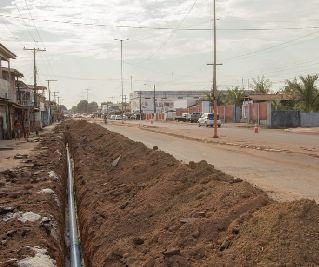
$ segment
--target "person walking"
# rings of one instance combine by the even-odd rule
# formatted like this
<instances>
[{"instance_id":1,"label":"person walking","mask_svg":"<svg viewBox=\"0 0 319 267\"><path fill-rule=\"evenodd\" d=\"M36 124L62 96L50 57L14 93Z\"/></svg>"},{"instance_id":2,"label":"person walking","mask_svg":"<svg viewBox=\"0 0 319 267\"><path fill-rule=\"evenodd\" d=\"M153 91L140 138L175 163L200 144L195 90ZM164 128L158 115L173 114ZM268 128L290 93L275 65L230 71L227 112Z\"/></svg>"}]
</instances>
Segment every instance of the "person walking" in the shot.
<instances>
[{"instance_id":1,"label":"person walking","mask_svg":"<svg viewBox=\"0 0 319 267\"><path fill-rule=\"evenodd\" d=\"M24 136L26 141L28 142L28 138L30 133L30 123L28 119L27 118L24 124L25 135Z\"/></svg>"},{"instance_id":2,"label":"person walking","mask_svg":"<svg viewBox=\"0 0 319 267\"><path fill-rule=\"evenodd\" d=\"M20 140L21 134L21 124L19 120L16 120L14 123L14 131L15 141L18 137L18 140Z\"/></svg>"}]
</instances>

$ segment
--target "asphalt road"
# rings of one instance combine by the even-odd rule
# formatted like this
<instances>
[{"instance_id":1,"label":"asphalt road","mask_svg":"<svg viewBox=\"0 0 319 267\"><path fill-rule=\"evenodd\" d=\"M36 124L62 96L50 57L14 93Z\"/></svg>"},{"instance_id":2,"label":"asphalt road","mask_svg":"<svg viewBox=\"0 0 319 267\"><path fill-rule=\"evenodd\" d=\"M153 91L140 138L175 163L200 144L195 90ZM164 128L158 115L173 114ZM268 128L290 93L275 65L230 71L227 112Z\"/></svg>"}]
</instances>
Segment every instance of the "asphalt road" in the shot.
<instances>
[{"instance_id":1,"label":"asphalt road","mask_svg":"<svg viewBox=\"0 0 319 267\"><path fill-rule=\"evenodd\" d=\"M173 155L178 159L185 162L205 160L219 169L227 173L243 179L263 189L273 198L282 201L304 198L315 199L318 204L319 200L319 158L291 153L286 153L270 152L254 150L243 150L237 147L232 147L215 144L211 144L195 141L186 140L182 138L169 136L164 134L144 131L136 127L129 127L109 124L107 128L112 131L117 132L133 140L142 142L150 148L156 145L160 149Z\"/></svg>"}]
</instances>

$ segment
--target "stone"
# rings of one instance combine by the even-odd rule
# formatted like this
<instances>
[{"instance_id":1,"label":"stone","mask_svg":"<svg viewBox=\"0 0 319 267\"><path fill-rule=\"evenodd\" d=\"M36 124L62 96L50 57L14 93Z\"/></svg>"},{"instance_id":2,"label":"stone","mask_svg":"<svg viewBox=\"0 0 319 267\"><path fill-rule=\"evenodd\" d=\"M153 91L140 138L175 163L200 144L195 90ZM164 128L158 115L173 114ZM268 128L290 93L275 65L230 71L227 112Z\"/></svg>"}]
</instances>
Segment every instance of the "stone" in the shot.
<instances>
[{"instance_id":1,"label":"stone","mask_svg":"<svg viewBox=\"0 0 319 267\"><path fill-rule=\"evenodd\" d=\"M200 234L199 230L195 230L192 234L192 237L197 239L200 235Z\"/></svg>"},{"instance_id":2,"label":"stone","mask_svg":"<svg viewBox=\"0 0 319 267\"><path fill-rule=\"evenodd\" d=\"M13 213L15 209L12 207L1 207L0 210L0 216L3 216L9 213Z\"/></svg>"},{"instance_id":3,"label":"stone","mask_svg":"<svg viewBox=\"0 0 319 267\"><path fill-rule=\"evenodd\" d=\"M158 146L153 146L153 149L154 151L158 150Z\"/></svg>"},{"instance_id":4,"label":"stone","mask_svg":"<svg viewBox=\"0 0 319 267\"><path fill-rule=\"evenodd\" d=\"M24 154L16 154L14 157L14 159L27 159L28 157L28 155Z\"/></svg>"},{"instance_id":5,"label":"stone","mask_svg":"<svg viewBox=\"0 0 319 267\"><path fill-rule=\"evenodd\" d=\"M161 253L166 257L170 257L175 255L179 255L180 253L180 249L176 247L167 249L163 252Z\"/></svg>"},{"instance_id":6,"label":"stone","mask_svg":"<svg viewBox=\"0 0 319 267\"><path fill-rule=\"evenodd\" d=\"M225 240L225 242L224 240L220 247L220 251L224 251L226 249L230 246L230 241L229 240Z\"/></svg>"}]
</instances>

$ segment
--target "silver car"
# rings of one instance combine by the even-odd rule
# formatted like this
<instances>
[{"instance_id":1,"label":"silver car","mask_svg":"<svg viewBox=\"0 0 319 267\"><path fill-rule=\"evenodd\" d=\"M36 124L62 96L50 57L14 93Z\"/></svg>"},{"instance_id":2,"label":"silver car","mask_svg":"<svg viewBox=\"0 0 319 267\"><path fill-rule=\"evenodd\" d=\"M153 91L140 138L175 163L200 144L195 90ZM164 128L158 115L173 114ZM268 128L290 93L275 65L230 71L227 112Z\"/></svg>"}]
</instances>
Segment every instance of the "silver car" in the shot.
<instances>
[{"instance_id":1,"label":"silver car","mask_svg":"<svg viewBox=\"0 0 319 267\"><path fill-rule=\"evenodd\" d=\"M203 126L210 127L208 126L213 127L214 123L214 114L212 113L203 113L201 117L198 120L198 125L199 127ZM217 114L217 126L220 127L221 127L221 122L219 114Z\"/></svg>"}]
</instances>

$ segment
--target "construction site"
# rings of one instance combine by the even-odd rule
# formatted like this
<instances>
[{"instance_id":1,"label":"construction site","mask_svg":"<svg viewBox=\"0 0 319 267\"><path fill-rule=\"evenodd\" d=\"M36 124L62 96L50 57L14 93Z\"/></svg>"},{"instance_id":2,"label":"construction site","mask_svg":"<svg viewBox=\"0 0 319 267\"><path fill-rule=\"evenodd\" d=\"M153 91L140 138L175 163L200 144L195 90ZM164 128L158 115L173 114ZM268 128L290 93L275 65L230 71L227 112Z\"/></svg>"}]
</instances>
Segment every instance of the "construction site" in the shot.
<instances>
[{"instance_id":1,"label":"construction site","mask_svg":"<svg viewBox=\"0 0 319 267\"><path fill-rule=\"evenodd\" d=\"M34 138L34 149L27 154L14 155L21 165L1 172L0 177L0 267L27 266L43 267L82 266L94 267L111 266L314 266L319 266L319 207L314 200L274 201L262 190L239 178L226 174L204 161L184 163L156 147L148 148L142 143L133 141L117 133L109 131L100 125L82 120L68 120Z\"/></svg>"}]
</instances>

